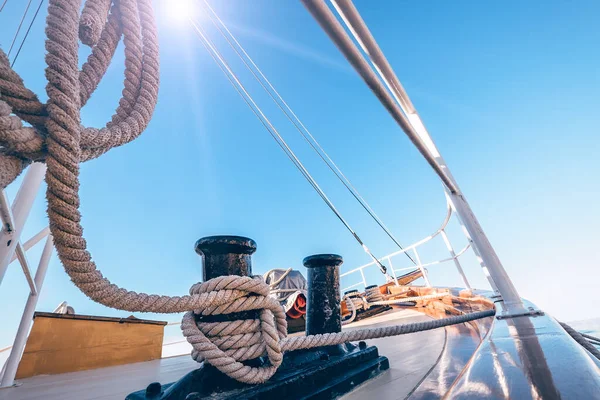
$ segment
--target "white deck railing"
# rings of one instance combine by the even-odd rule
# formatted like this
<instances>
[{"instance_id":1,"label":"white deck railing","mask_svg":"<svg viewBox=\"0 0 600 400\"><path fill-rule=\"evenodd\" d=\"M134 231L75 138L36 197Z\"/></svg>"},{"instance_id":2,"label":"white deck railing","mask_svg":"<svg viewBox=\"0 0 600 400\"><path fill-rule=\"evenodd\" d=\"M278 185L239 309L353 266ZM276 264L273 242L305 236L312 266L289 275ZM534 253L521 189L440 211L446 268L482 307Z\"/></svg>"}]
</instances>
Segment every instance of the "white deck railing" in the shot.
<instances>
[{"instance_id":1,"label":"white deck railing","mask_svg":"<svg viewBox=\"0 0 600 400\"><path fill-rule=\"evenodd\" d=\"M412 270L416 268L420 269L424 280L427 286L431 287L431 285L426 267L443 263L453 261L461 277L466 288L471 289L471 287L462 268L459 258L471 247L472 242L467 235L468 244L457 253L456 253L448 238L447 234L445 230L454 212L450 203L447 199L447 212L445 218L439 228L432 234L402 249L389 254L379 259L379 263L388 264L392 279L398 284L397 277L397 272ZM418 248L439 236L441 237L449 253L450 257L433 261L432 262L422 263L420 254ZM340 278L348 277L354 274L360 274L360 281L342 289L342 292L362 286L364 288L368 285L364 270L371 267L379 265L374 261L340 274ZM410 251L412 252L416 261L416 266L404 268L395 268L392 262L392 258L406 253Z\"/></svg>"},{"instance_id":2,"label":"white deck railing","mask_svg":"<svg viewBox=\"0 0 600 400\"><path fill-rule=\"evenodd\" d=\"M26 219L29 214L45 173L46 167L43 163L34 163L28 169L14 201L11 207L4 190L0 191L0 215L3 225L0 234L0 285L8 267L14 261L18 261L28 282L30 294L27 300L13 345L5 348L0 351L10 351L10 354L0 373L0 387L7 387L13 385L19 361L23 352L41 290L53 249L53 239L47 226L23 244L21 242L21 237ZM46 239L40 260L34 277L27 258L26 252L46 237Z\"/></svg>"}]
</instances>

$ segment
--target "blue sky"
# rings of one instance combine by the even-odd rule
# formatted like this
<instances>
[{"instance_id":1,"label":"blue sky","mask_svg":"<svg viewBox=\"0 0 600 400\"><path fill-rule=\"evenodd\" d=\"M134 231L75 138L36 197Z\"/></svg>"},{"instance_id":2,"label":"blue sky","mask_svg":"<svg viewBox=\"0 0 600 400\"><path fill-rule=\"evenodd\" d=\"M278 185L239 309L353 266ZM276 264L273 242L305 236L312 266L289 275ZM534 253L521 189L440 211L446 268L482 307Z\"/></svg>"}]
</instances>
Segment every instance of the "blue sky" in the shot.
<instances>
[{"instance_id":1,"label":"blue sky","mask_svg":"<svg viewBox=\"0 0 600 400\"><path fill-rule=\"evenodd\" d=\"M424 2L356 0L356 4L419 111L521 295L559 319L568 321L600 316L595 304L600 263L597 154L600 147L600 57L596 50L600 35L597 24L600 3L592 1ZM132 290L179 295L201 278L200 259L192 249L199 237L216 234L247 235L259 242L253 269L258 274L273 268L299 267L304 256L327 251L342 254L347 269L370 260L292 165L234 91L187 25L167 17L166 2L156 1L162 60L160 99L151 125L138 140L81 166L82 215L86 238L95 261L109 279ZM391 118L298 1L231 1L213 1L214 7L306 125L402 243L409 244L433 232L444 217L445 202L440 182ZM268 100L222 42L218 42L235 70L346 218L378 257L397 249L342 188ZM71 283L54 256L37 309L48 312L65 299L81 314L128 316L90 302ZM114 111L122 88L123 52L120 48L103 82L82 114L85 125L101 127ZM10 344L26 298L26 282L17 264L12 264L1 286L0 303L5 305L0 347ZM30 88L44 99L43 20L39 18L15 66ZM24 4L11 0L0 15L0 45L7 50ZM433 285L461 285L452 263L429 268ZM38 197L24 236L31 236L46 224L44 196ZM464 268L474 287L488 288L482 273L469 252L464 259ZM435 242L422 250L424 262L445 255L442 241ZM453 220L449 233L456 249L466 243ZM31 251L29 259L35 264L42 246ZM175 321L178 316L145 316ZM8 188L9 197L14 197L18 185ZM410 265L398 259L398 268ZM381 279L374 270L368 277Z\"/></svg>"}]
</instances>

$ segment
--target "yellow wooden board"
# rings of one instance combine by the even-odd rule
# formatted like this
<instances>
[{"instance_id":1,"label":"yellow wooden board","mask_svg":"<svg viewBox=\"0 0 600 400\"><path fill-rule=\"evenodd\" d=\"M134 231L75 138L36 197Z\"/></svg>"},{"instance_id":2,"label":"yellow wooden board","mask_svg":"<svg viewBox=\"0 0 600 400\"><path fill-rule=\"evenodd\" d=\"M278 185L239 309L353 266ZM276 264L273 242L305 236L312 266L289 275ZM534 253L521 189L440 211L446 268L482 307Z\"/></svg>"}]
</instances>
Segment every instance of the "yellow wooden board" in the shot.
<instances>
[{"instance_id":1,"label":"yellow wooden board","mask_svg":"<svg viewBox=\"0 0 600 400\"><path fill-rule=\"evenodd\" d=\"M93 369L159 359L161 355L165 322L98 317L36 313L33 326L30 334L16 375L17 379L46 374L56 374Z\"/></svg>"}]
</instances>

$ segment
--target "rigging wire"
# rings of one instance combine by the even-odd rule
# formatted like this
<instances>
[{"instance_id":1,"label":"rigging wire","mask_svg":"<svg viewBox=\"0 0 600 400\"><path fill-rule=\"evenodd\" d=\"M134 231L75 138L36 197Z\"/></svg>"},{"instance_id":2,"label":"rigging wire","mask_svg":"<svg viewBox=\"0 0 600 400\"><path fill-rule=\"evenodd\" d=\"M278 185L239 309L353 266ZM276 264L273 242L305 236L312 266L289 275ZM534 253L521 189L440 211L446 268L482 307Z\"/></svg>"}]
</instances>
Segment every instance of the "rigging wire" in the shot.
<instances>
[{"instance_id":1,"label":"rigging wire","mask_svg":"<svg viewBox=\"0 0 600 400\"><path fill-rule=\"evenodd\" d=\"M29 9L32 2L32 0L29 0L26 7L25 11L21 19L18 27L16 31L9 49L7 56L10 56L12 50L17 38L27 14Z\"/></svg>"},{"instance_id":2,"label":"rigging wire","mask_svg":"<svg viewBox=\"0 0 600 400\"><path fill-rule=\"evenodd\" d=\"M32 20L30 23L23 39L11 64L11 68L13 67L27 39L31 29L43 4L45 0L40 0L40 2L36 10Z\"/></svg>"},{"instance_id":3,"label":"rigging wire","mask_svg":"<svg viewBox=\"0 0 600 400\"><path fill-rule=\"evenodd\" d=\"M379 267L382 273L389 277L386 267L377 259L343 217L331 201L317 183L270 121L264 114L224 59L212 41L207 37L202 29L190 17L189 20L202 44L208 51L213 59L225 74L227 78L244 101L288 157L332 211L348 230L362 247L365 252L370 256Z\"/></svg>"},{"instance_id":4,"label":"rigging wire","mask_svg":"<svg viewBox=\"0 0 600 400\"><path fill-rule=\"evenodd\" d=\"M208 15L211 21L262 87L277 105L300 134L356 200L358 201L363 208L402 251L403 247L354 186L306 127L269 80L210 5L207 0L201 0L209 11ZM405 252L406 257L415 265L417 265L416 261L407 253ZM252 64L252 68L248 63Z\"/></svg>"},{"instance_id":5,"label":"rigging wire","mask_svg":"<svg viewBox=\"0 0 600 400\"><path fill-rule=\"evenodd\" d=\"M2 12L2 11L6 5L8 1L9 0L4 0L4 1L0 7L0 12Z\"/></svg>"}]
</instances>

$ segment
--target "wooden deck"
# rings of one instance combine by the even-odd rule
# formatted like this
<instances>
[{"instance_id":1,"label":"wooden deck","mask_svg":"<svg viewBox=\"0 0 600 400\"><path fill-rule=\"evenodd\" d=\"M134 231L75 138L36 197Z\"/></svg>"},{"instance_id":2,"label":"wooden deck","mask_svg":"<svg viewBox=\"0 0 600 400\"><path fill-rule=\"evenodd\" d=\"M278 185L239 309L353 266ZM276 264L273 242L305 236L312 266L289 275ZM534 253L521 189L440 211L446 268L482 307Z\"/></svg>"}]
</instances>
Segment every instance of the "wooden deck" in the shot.
<instances>
[{"instance_id":1,"label":"wooden deck","mask_svg":"<svg viewBox=\"0 0 600 400\"><path fill-rule=\"evenodd\" d=\"M388 400L405 399L421 382L428 373L436 364L444 348L446 336L444 328L436 330L421 332L395 337L370 340L368 344L377 346L380 355L387 357L390 363L390 369L379 376L363 384L350 393L341 398L345 400L352 400L375 399ZM419 312L408 310L395 311L347 326L348 329L392 325L403 323L407 323L425 321L431 318Z\"/></svg>"},{"instance_id":2,"label":"wooden deck","mask_svg":"<svg viewBox=\"0 0 600 400\"><path fill-rule=\"evenodd\" d=\"M124 399L127 394L145 388L148 383L156 381L163 383L173 382L199 365L188 356L181 356L120 366L56 375L37 376L18 381L19 387L0 389L0 400L41 400ZM403 399L417 386L436 363L443 349L445 341L445 329L440 329L392 338L387 338L369 341L369 343L377 346L381 355L388 357L390 361L390 369L375 379L364 384L342 398L347 399L363 399L369 397L375 399ZM349 325L344 329L352 329L368 326L380 326L421 321L429 319L425 314L409 310L395 311Z\"/></svg>"}]
</instances>

